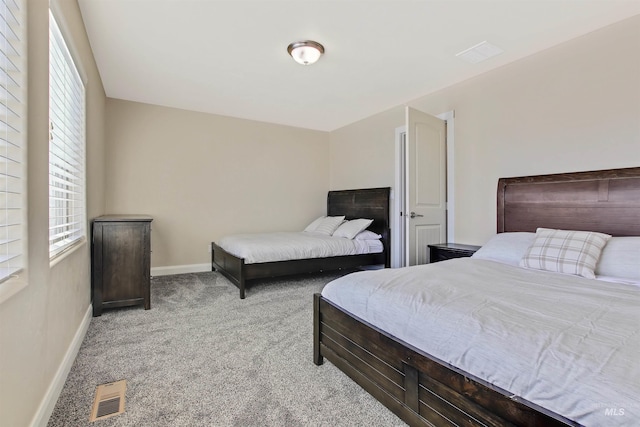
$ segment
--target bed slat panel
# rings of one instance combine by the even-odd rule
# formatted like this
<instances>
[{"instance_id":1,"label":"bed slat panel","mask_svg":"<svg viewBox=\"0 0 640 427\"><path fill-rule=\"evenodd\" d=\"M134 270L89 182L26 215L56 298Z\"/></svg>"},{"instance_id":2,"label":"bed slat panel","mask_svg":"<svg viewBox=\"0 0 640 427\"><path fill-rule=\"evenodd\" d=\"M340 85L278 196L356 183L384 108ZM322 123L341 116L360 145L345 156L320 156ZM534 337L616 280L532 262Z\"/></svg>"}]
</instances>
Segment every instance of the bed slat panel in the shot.
<instances>
[{"instance_id":1,"label":"bed slat panel","mask_svg":"<svg viewBox=\"0 0 640 427\"><path fill-rule=\"evenodd\" d=\"M369 379L366 374L356 369L346 360L340 357L329 347L321 342L320 347L322 355L339 369L346 374L376 399L410 425L416 427L439 427L444 424L434 424L428 421L413 411L402 402L392 396L384 389Z\"/></svg>"},{"instance_id":2,"label":"bed slat panel","mask_svg":"<svg viewBox=\"0 0 640 427\"><path fill-rule=\"evenodd\" d=\"M448 417L463 420L462 426L476 426L480 424L492 427L507 427L513 425L476 404L470 401L461 402L461 395L445 385L423 374L420 377L420 396L421 404ZM425 409L421 409L421 413L425 413Z\"/></svg>"},{"instance_id":3,"label":"bed slat panel","mask_svg":"<svg viewBox=\"0 0 640 427\"><path fill-rule=\"evenodd\" d=\"M335 341L330 334L324 333L328 328L323 328L322 342L329 346L336 355L345 360L348 360L352 366L360 372L366 372L369 379L387 391L392 396L400 401L404 401L404 389L403 387L404 377L396 378L392 379L386 376L391 371L384 367L380 360L373 356L364 349L339 337Z\"/></svg>"},{"instance_id":4,"label":"bed slat panel","mask_svg":"<svg viewBox=\"0 0 640 427\"><path fill-rule=\"evenodd\" d=\"M384 355L385 362L387 363L399 372L402 372L402 360L407 359L407 354L406 349L398 346L396 342L384 335L372 329L361 329L361 323L354 319L348 316L344 316L344 313L329 303L325 300L321 300L320 305L321 311L327 315L323 317L323 323L334 329L351 340L358 345L379 356ZM354 334L353 331L360 329L361 334Z\"/></svg>"},{"instance_id":5,"label":"bed slat panel","mask_svg":"<svg viewBox=\"0 0 640 427\"><path fill-rule=\"evenodd\" d=\"M403 388L404 380L404 376L403 372L398 370L385 358L371 353L367 348L352 341L347 337L336 330L326 323L323 323L321 327L322 338L327 337L350 353L362 360L392 383L398 385L399 388Z\"/></svg>"}]
</instances>

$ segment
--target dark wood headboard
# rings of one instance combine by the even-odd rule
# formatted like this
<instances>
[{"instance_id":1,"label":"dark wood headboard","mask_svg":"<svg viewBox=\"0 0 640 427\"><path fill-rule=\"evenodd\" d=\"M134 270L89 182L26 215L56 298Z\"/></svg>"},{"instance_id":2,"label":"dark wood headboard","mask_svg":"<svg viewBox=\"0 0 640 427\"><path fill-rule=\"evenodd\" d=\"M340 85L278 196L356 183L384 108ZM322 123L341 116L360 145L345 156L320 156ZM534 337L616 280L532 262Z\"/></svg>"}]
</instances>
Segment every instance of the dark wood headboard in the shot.
<instances>
[{"instance_id":1,"label":"dark wood headboard","mask_svg":"<svg viewBox=\"0 0 640 427\"><path fill-rule=\"evenodd\" d=\"M327 201L327 216L336 216L345 215L346 219L356 219L360 218L373 219L374 221L369 228L370 230L386 236L388 233L390 222L390 187L377 188L331 191L328 192Z\"/></svg>"},{"instance_id":2,"label":"dark wood headboard","mask_svg":"<svg viewBox=\"0 0 640 427\"><path fill-rule=\"evenodd\" d=\"M497 200L497 232L535 231L537 227L604 232L616 236L640 236L640 167L629 168L509 178L502 178L498 181Z\"/></svg>"}]
</instances>

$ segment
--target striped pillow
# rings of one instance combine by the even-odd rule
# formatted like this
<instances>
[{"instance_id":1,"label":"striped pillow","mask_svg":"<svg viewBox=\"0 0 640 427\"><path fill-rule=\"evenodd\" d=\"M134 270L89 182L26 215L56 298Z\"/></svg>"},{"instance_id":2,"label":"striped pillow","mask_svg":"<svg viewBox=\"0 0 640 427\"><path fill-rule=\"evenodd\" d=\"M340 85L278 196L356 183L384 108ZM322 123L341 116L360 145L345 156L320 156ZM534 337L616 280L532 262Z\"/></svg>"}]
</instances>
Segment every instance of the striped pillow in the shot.
<instances>
[{"instance_id":1,"label":"striped pillow","mask_svg":"<svg viewBox=\"0 0 640 427\"><path fill-rule=\"evenodd\" d=\"M322 221L325 217L326 216L321 216L308 225L303 231L306 232L313 232Z\"/></svg>"},{"instance_id":2,"label":"striped pillow","mask_svg":"<svg viewBox=\"0 0 640 427\"><path fill-rule=\"evenodd\" d=\"M371 219L357 219L349 221L345 221L334 231L333 236L336 237L342 237L352 239L359 233L364 230L372 224L373 220Z\"/></svg>"},{"instance_id":3,"label":"striped pillow","mask_svg":"<svg viewBox=\"0 0 640 427\"><path fill-rule=\"evenodd\" d=\"M322 221L318 224L313 232L318 233L329 235L332 235L335 230L344 222L345 216L329 216L322 219Z\"/></svg>"},{"instance_id":4,"label":"striped pillow","mask_svg":"<svg viewBox=\"0 0 640 427\"><path fill-rule=\"evenodd\" d=\"M610 235L596 232L561 230L538 228L533 242L519 263L521 267L576 275L588 278L595 278L594 271L603 248L611 237Z\"/></svg>"}]
</instances>

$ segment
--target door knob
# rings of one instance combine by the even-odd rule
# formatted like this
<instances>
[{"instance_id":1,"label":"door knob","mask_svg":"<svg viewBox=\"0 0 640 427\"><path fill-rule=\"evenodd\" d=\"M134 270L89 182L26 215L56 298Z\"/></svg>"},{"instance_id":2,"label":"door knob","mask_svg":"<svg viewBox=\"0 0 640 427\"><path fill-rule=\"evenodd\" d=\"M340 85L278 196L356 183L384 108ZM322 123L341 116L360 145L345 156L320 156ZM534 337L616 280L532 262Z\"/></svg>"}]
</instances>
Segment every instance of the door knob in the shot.
<instances>
[{"instance_id":1,"label":"door knob","mask_svg":"<svg viewBox=\"0 0 640 427\"><path fill-rule=\"evenodd\" d=\"M410 214L410 218L421 217L422 217L425 215L417 214L416 213L412 211Z\"/></svg>"}]
</instances>

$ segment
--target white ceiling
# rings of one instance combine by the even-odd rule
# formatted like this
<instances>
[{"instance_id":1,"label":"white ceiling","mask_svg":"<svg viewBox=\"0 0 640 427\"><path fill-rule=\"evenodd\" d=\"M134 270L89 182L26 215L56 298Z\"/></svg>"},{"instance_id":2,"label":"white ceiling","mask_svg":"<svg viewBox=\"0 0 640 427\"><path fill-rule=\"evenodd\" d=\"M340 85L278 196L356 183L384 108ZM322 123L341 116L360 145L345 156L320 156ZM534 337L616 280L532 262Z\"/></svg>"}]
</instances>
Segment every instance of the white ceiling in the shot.
<instances>
[{"instance_id":1,"label":"white ceiling","mask_svg":"<svg viewBox=\"0 0 640 427\"><path fill-rule=\"evenodd\" d=\"M78 0L107 96L115 98L326 131L330 131L461 81L610 24L640 13L640 0L413 0L362 1L344 0L303 0L285 1L263 0ZM316 65L304 66L294 63L285 50L292 41L314 39L324 45L326 52ZM466 63L454 55L485 40L503 49L504 53L477 64Z\"/></svg>"}]
</instances>

